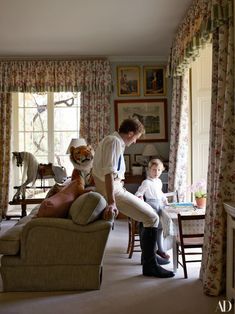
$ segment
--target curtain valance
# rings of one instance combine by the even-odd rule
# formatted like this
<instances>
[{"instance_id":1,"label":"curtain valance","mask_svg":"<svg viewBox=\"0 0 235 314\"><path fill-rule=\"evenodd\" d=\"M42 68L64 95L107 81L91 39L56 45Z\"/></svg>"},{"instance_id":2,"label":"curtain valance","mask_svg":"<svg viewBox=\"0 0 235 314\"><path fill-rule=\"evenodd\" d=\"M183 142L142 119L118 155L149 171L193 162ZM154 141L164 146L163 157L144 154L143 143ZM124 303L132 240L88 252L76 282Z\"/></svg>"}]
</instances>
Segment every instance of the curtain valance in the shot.
<instances>
[{"instance_id":1,"label":"curtain valance","mask_svg":"<svg viewBox=\"0 0 235 314\"><path fill-rule=\"evenodd\" d=\"M38 92L49 91L53 92L72 91L101 92L108 94L112 93L112 83L110 62L106 59L82 59L80 60L0 60L0 92Z\"/></svg>"},{"instance_id":2,"label":"curtain valance","mask_svg":"<svg viewBox=\"0 0 235 314\"><path fill-rule=\"evenodd\" d=\"M211 35L217 27L225 23L232 22L233 12L233 0L194 0L178 29L176 36L173 42L168 64L168 75L172 77L175 76L182 76L185 70L191 62L193 60L198 56L200 48L202 47L211 40Z\"/></svg>"}]
</instances>

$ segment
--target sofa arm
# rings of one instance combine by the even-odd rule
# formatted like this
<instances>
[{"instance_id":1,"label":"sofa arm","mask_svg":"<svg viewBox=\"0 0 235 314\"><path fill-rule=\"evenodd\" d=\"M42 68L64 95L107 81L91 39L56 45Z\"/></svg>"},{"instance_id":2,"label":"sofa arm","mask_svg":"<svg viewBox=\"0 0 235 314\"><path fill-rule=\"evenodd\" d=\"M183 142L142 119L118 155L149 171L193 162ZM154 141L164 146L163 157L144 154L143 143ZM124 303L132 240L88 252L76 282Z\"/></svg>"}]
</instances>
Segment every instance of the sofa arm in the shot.
<instances>
[{"instance_id":1,"label":"sofa arm","mask_svg":"<svg viewBox=\"0 0 235 314\"><path fill-rule=\"evenodd\" d=\"M99 220L85 226L81 226L73 223L73 221L69 219L53 218L37 218L31 220L24 228L21 237L21 259L27 264L49 264L53 265L72 264L99 264L102 260L105 247L112 225L112 221Z\"/></svg>"}]
</instances>

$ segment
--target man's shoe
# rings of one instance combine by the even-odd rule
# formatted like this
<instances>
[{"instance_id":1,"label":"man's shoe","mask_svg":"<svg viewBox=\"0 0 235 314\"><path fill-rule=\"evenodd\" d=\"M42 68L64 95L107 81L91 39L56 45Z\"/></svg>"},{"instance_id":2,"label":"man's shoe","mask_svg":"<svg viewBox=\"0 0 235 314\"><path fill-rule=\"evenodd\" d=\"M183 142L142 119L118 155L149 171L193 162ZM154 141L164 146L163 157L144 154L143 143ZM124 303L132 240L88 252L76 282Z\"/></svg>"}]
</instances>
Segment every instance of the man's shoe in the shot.
<instances>
[{"instance_id":1,"label":"man's shoe","mask_svg":"<svg viewBox=\"0 0 235 314\"><path fill-rule=\"evenodd\" d=\"M149 276L161 278L170 278L175 276L175 274L171 271L169 271L163 268L159 265L156 265L156 263L144 263L143 268L143 275L145 276Z\"/></svg>"}]
</instances>

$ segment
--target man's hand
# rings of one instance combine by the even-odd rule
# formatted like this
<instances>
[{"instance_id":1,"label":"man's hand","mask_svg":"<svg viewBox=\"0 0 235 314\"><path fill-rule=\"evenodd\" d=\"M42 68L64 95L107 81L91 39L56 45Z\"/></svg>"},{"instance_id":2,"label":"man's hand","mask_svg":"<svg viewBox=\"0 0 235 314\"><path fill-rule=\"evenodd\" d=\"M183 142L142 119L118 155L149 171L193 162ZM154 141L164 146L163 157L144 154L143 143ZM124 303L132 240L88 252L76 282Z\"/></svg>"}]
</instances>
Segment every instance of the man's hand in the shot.
<instances>
[{"instance_id":1,"label":"man's hand","mask_svg":"<svg viewBox=\"0 0 235 314\"><path fill-rule=\"evenodd\" d=\"M111 220L117 217L117 216L119 212L117 208L115 203L113 203L108 205L107 205L103 213L103 219L107 220Z\"/></svg>"}]
</instances>

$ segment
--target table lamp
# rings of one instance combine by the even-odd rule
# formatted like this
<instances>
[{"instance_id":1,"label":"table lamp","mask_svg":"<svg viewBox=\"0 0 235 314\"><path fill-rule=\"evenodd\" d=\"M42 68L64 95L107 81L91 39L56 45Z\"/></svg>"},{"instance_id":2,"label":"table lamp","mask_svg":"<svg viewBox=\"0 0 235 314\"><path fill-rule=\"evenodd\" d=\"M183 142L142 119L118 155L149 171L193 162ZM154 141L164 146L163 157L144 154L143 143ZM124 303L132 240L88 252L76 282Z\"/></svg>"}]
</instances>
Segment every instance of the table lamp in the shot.
<instances>
[{"instance_id":1,"label":"table lamp","mask_svg":"<svg viewBox=\"0 0 235 314\"><path fill-rule=\"evenodd\" d=\"M72 139L71 139L70 143L67 149L66 154L70 154L70 150L71 146L77 147L85 145L83 146L86 146L87 145L86 140L83 138L74 138Z\"/></svg>"},{"instance_id":2,"label":"table lamp","mask_svg":"<svg viewBox=\"0 0 235 314\"><path fill-rule=\"evenodd\" d=\"M153 144L149 144L145 145L142 155L150 158L149 159L149 160L153 158L154 157L162 158L161 157L161 156L157 149L156 148Z\"/></svg>"}]
</instances>

